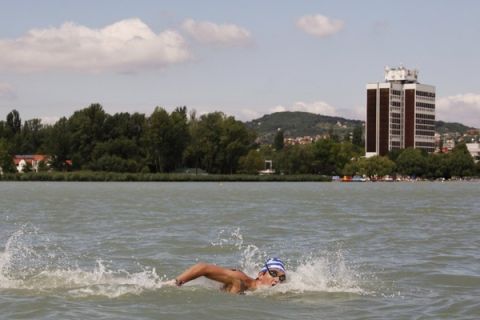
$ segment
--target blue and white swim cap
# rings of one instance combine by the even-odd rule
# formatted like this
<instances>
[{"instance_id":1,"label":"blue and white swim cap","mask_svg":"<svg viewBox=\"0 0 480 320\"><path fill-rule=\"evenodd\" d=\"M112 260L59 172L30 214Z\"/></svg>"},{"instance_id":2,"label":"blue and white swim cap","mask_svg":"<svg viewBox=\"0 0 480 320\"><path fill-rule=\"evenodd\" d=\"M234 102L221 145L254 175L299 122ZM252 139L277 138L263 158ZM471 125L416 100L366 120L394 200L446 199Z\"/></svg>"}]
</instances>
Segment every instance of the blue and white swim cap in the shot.
<instances>
[{"instance_id":1,"label":"blue and white swim cap","mask_svg":"<svg viewBox=\"0 0 480 320\"><path fill-rule=\"evenodd\" d=\"M285 267L283 262L280 259L276 258L271 258L267 260L265 264L261 270L261 272L266 272L268 266L268 269L273 269L283 271L281 272L286 273Z\"/></svg>"}]
</instances>

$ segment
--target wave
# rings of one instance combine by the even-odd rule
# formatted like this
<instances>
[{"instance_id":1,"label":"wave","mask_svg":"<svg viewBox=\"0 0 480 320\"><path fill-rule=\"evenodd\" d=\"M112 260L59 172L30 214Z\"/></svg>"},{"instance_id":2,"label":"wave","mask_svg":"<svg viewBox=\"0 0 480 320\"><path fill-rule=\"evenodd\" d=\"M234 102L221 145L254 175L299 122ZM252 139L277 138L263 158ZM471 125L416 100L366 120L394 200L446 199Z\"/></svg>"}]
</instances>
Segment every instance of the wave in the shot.
<instances>
[{"instance_id":1,"label":"wave","mask_svg":"<svg viewBox=\"0 0 480 320\"><path fill-rule=\"evenodd\" d=\"M133 272L122 269L114 269L101 259L96 259L95 265L89 268L79 267L59 246L52 243L35 228L29 225L24 225L10 236L6 243L4 252L0 252L0 290L12 289L19 290L57 292L76 297L102 296L114 298L128 294L138 295L146 291L154 291L164 287L169 283L166 276L159 276L155 268L140 265L141 271ZM346 260L342 250L313 254L293 260L286 260L288 279L286 283L270 288L257 290L254 294L264 295L317 293L324 292L363 294L370 294L363 285L365 276ZM212 247L229 247L234 254L239 257L238 266L248 275L256 277L268 253L261 251L255 244L246 244L239 228L229 232L221 231L217 239L211 243ZM187 287L202 287L209 290L219 287L204 279L200 279L187 284Z\"/></svg>"},{"instance_id":2,"label":"wave","mask_svg":"<svg viewBox=\"0 0 480 320\"><path fill-rule=\"evenodd\" d=\"M273 288L267 288L256 291L263 295L265 294L321 292L350 293L366 295L373 292L362 287L367 278L372 278L372 275L359 271L353 264L349 263L345 257L344 250L337 249L334 251L322 251L315 254L311 253L305 256L301 256L296 259L286 259L287 275L287 280L285 284L278 285ZM246 244L238 227L230 232L230 236L225 230L220 231L218 239L210 244L214 246L230 246L235 248L240 254L240 265L242 270L248 275L255 278L259 270L263 267L263 263L269 256L267 252L263 252L255 244ZM288 256L287 252L284 256Z\"/></svg>"},{"instance_id":3,"label":"wave","mask_svg":"<svg viewBox=\"0 0 480 320\"><path fill-rule=\"evenodd\" d=\"M142 271L133 273L123 269L116 270L109 268L105 262L100 259L96 260L95 266L90 270L76 266L65 257L64 253L56 246L41 245L33 246L33 243L45 243L45 238L39 241L38 230L30 225L24 225L10 236L6 243L4 252L0 252L0 289L7 289L37 291L63 291L70 295L78 297L97 296L103 296L114 298L127 294L139 294L146 290L156 290L165 285L164 276L160 277L154 268L143 267Z\"/></svg>"}]
</instances>

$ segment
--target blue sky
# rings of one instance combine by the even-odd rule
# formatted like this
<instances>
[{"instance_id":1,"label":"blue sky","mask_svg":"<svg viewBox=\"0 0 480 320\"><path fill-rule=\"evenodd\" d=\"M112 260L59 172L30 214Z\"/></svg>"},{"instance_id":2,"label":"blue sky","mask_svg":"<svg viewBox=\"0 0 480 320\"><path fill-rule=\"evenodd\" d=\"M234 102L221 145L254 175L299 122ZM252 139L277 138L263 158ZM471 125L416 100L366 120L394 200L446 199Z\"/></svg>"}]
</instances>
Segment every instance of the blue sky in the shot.
<instances>
[{"instance_id":1,"label":"blue sky","mask_svg":"<svg viewBox=\"0 0 480 320\"><path fill-rule=\"evenodd\" d=\"M200 113L222 111L241 120L249 120L275 111L298 110L364 120L365 86L368 82L383 81L384 66L403 66L419 69L419 82L437 86L437 120L457 121L480 128L480 18L480 2L472 0L444 1L439 0L407 1L272 1L120 1L67 1L0 1L0 119L4 119L12 109L18 109L23 120L40 118L47 122L66 116L95 102L101 103L108 113L125 112L140 112L149 115L157 105L170 110L183 105Z\"/></svg>"}]
</instances>

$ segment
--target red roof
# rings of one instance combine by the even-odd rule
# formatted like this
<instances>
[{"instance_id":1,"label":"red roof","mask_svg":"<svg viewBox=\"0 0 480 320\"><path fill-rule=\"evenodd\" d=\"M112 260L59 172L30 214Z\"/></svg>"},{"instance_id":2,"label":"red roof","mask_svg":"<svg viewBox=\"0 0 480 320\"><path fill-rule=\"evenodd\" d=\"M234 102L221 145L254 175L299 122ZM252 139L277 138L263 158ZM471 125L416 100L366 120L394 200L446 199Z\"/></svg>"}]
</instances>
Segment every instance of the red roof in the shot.
<instances>
[{"instance_id":1,"label":"red roof","mask_svg":"<svg viewBox=\"0 0 480 320\"><path fill-rule=\"evenodd\" d=\"M15 165L17 165L17 167L21 160L25 160L25 162L32 164L32 161L43 161L47 162L49 160L49 156L45 155L37 154L34 155L15 155L13 160L14 160Z\"/></svg>"}]
</instances>

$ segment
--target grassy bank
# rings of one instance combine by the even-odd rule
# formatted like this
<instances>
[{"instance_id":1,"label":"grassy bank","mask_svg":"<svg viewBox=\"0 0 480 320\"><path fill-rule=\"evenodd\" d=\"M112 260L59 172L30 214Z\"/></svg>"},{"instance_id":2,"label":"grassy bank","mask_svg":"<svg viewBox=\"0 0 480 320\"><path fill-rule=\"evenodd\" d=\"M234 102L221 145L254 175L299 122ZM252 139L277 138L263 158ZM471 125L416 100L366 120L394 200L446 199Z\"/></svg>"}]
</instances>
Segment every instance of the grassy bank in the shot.
<instances>
[{"instance_id":1,"label":"grassy bank","mask_svg":"<svg viewBox=\"0 0 480 320\"><path fill-rule=\"evenodd\" d=\"M237 174L233 175L200 174L202 175L186 174L138 173L95 172L91 171L76 171L72 172L42 172L36 173L32 172L17 174L5 174L0 177L0 181L100 181L115 181L119 182L138 181L149 182L147 181L168 182L241 182L300 182L304 181L319 182L323 182L332 180L329 176L315 175L244 175Z\"/></svg>"}]
</instances>

